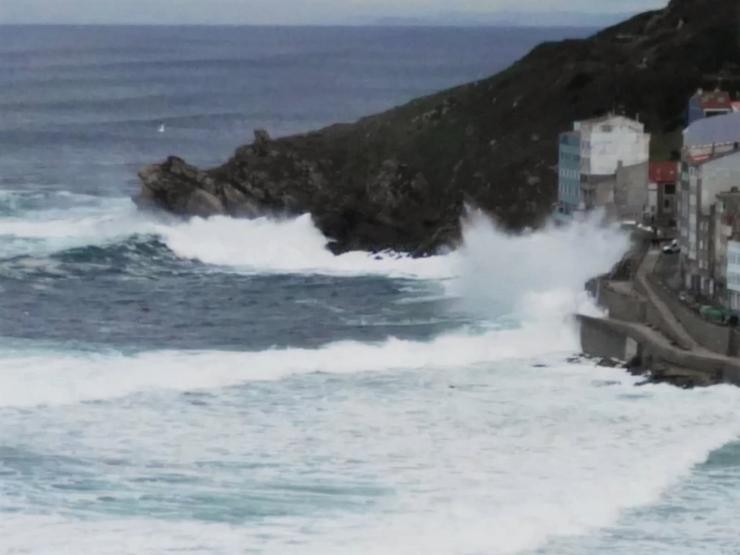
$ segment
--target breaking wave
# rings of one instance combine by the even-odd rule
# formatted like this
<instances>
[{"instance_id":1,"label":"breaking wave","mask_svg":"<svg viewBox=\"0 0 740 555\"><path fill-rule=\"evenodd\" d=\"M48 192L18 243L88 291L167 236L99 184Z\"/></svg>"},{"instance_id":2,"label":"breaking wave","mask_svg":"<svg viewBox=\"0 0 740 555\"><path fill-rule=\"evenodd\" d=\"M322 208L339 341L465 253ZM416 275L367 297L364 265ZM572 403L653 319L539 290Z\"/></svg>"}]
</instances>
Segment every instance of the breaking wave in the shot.
<instances>
[{"instance_id":1,"label":"breaking wave","mask_svg":"<svg viewBox=\"0 0 740 555\"><path fill-rule=\"evenodd\" d=\"M27 256L47 256L63 251L90 246L109 246L129 240L133 236L149 236L154 241L162 241L177 257L246 273L309 273L344 276L363 275L382 275L426 279L449 278L449 263L444 256L416 259L394 253L369 254L364 252L353 252L335 256L325 247L327 240L313 224L309 215L288 219L259 218L252 220L223 217L195 218L185 221L167 217L157 217L139 212L129 199L97 199L80 195L76 205L62 207L39 205L23 195L5 194L5 206L14 213L8 217L0 217L0 259Z\"/></svg>"},{"instance_id":2,"label":"breaking wave","mask_svg":"<svg viewBox=\"0 0 740 555\"><path fill-rule=\"evenodd\" d=\"M195 218L185 221L167 217L157 217L139 212L129 199L96 197L67 193L29 194L6 192L0 196L0 258L47 256L84 247L113 248L136 237L162 243L178 257L244 273L310 273L342 276L371 275L440 280L462 275L464 293L474 294L477 307L483 301L494 303L512 298L512 287L535 294L573 286L608 268L625 249L625 239L617 231L586 222L513 236L499 231L482 215L476 213L465 222L463 248L457 252L417 259L389 252L376 254L353 252L335 256L325 247L327 240L313 224L309 215L288 219L259 218L252 220L223 217Z\"/></svg>"},{"instance_id":3,"label":"breaking wave","mask_svg":"<svg viewBox=\"0 0 740 555\"><path fill-rule=\"evenodd\" d=\"M216 388L256 380L275 380L289 375L319 372L342 373L465 366L578 350L578 339L572 314L590 307L582 288L587 278L608 270L626 249L626 238L619 231L586 223L517 235L503 233L481 214L474 215L465 222L464 245L458 252L426 259L369 256L361 252L335 257L323 248L325 240L307 216L287 221L215 218L168 224L146 223L177 256L216 265L273 272L377 273L448 279L451 294L461 297L471 310L487 317L489 331L462 330L440 336L428 343L391 338L378 344L352 342L334 343L318 349L287 349L245 353L215 352L152 352L133 355L91 355L62 352L32 355L6 350L0 359L0 406L66 403L129 395L143 390Z\"/></svg>"},{"instance_id":4,"label":"breaking wave","mask_svg":"<svg viewBox=\"0 0 740 555\"><path fill-rule=\"evenodd\" d=\"M341 374L403 370L420 370L458 367L542 355L556 351L571 352L577 348L577 337L573 326L532 325L521 329L504 330L475 335L463 332L444 335L429 342L410 341L391 338L381 343L344 342L330 344L318 349L278 349L247 353L220 351L164 351L127 355L115 353L102 354L62 351L46 351L31 353L5 348L0 353L0 406L24 406L70 404L86 401L116 398L147 391L164 390L186 391L227 387L253 381L272 381L295 375L315 373Z\"/></svg>"}]
</instances>

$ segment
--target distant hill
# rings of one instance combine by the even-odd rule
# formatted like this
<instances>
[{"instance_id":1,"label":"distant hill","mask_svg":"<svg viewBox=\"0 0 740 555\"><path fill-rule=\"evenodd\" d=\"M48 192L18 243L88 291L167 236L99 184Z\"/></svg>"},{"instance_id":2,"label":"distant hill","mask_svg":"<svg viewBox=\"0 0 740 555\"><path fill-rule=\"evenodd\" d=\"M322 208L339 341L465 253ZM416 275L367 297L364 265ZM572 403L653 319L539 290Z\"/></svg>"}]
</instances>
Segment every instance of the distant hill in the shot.
<instances>
[{"instance_id":1,"label":"distant hill","mask_svg":"<svg viewBox=\"0 0 740 555\"><path fill-rule=\"evenodd\" d=\"M142 170L141 206L155 205L179 214L227 213L243 217L269 213L292 214L310 212L335 251L354 249L378 250L387 248L423 254L459 239L461 216L465 202L480 207L512 230L539 224L548 216L556 199L557 136L574 121L613 111L640 118L654 135L654 156L667 159L679 146L687 99L699 87L721 86L740 92L740 20L737 0L673 0L666 9L640 14L587 38L542 44L509 68L495 76L412 101L405 105L351 124L339 124L315 132L274 140L261 133L254 144L241 147L225 165L202 173L176 157Z\"/></svg>"},{"instance_id":2,"label":"distant hill","mask_svg":"<svg viewBox=\"0 0 740 555\"><path fill-rule=\"evenodd\" d=\"M588 13L564 11L529 12L517 12L501 11L503 12L470 14L465 12L447 12L425 17L405 17L359 18L349 21L354 23L384 26L484 26L507 27L584 27L596 29L612 25L629 17L632 13Z\"/></svg>"}]
</instances>

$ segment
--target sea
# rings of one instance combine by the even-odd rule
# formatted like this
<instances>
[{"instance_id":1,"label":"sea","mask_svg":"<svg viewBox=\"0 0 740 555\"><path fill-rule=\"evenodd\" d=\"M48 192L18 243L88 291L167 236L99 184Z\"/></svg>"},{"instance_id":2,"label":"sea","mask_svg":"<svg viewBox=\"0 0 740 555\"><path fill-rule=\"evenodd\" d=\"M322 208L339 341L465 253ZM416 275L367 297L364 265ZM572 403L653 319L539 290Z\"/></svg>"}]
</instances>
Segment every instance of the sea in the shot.
<instances>
[{"instance_id":1,"label":"sea","mask_svg":"<svg viewBox=\"0 0 740 555\"><path fill-rule=\"evenodd\" d=\"M294 219L182 219L138 211L131 201L140 167L175 153L205 168L222 162L259 127L277 137L363 116L501 70L541 41L584 36L587 29L443 28L0 26L0 554L143 555L181 554L434 555L712 555L740 553L740 390L729 386L684 391L667 385L639 385L640 379L580 358L576 311L598 312L582 291L585 280L610 268L628 246L623 233L588 222L509 235L471 206L464 222L464 245L428 258L412 259L397 253L331 255L308 214Z\"/></svg>"}]
</instances>

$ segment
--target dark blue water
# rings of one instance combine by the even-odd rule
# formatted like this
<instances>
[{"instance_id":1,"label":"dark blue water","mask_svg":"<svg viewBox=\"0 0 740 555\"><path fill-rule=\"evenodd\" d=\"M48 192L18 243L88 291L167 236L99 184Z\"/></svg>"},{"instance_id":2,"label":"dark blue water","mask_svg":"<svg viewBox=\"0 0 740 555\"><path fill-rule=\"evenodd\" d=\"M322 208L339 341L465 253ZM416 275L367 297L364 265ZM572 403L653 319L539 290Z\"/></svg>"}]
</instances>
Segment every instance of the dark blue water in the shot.
<instances>
[{"instance_id":1,"label":"dark blue water","mask_svg":"<svg viewBox=\"0 0 740 555\"><path fill-rule=\"evenodd\" d=\"M343 28L158 27L1 27L0 32L0 144L3 150L0 172L3 185L53 188L99 194L118 194L135 189L134 171L142 164L176 152L199 164L214 164L227 158L237 145L251 139L253 128L266 128L275 136L304 131L338 121L349 121L424 94L492 74L509 64L540 41L585 33L581 30L401 29ZM160 123L165 123L169 131L162 137L155 132Z\"/></svg>"}]
</instances>

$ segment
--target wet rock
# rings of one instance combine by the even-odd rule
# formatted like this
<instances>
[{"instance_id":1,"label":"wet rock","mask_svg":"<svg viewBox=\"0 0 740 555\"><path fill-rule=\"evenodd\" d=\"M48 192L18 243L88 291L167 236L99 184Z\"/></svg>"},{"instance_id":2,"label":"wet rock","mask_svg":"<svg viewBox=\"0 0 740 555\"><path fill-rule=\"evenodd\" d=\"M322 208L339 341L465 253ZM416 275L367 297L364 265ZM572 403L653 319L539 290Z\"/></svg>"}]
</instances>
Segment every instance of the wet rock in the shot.
<instances>
[{"instance_id":1,"label":"wet rock","mask_svg":"<svg viewBox=\"0 0 740 555\"><path fill-rule=\"evenodd\" d=\"M226 212L224 205L220 199L212 194L203 189L196 189L188 198L185 208L185 212L189 215L204 217L208 217L216 215L221 215Z\"/></svg>"},{"instance_id":2,"label":"wet rock","mask_svg":"<svg viewBox=\"0 0 740 555\"><path fill-rule=\"evenodd\" d=\"M625 368L625 362L614 358L601 358L597 363L598 366L608 368Z\"/></svg>"}]
</instances>

